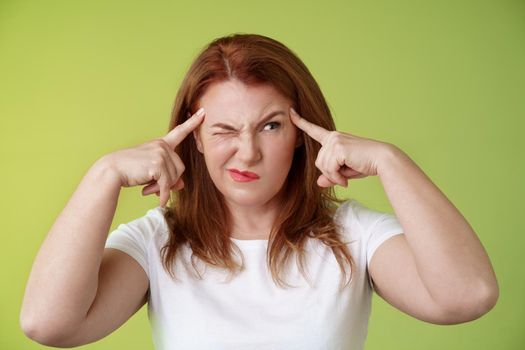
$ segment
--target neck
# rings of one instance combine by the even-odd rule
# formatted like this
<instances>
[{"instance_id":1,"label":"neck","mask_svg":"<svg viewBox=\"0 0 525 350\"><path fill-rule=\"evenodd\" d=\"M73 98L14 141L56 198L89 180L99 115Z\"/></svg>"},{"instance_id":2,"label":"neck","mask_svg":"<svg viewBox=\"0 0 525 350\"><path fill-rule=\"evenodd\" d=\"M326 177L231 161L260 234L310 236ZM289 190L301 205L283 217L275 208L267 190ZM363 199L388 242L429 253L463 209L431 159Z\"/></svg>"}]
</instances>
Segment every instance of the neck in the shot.
<instances>
[{"instance_id":1,"label":"neck","mask_svg":"<svg viewBox=\"0 0 525 350\"><path fill-rule=\"evenodd\" d=\"M269 239L270 232L278 213L278 208L275 198L262 205L250 207L239 205L235 203L227 202L228 207L232 216L232 231L230 236L237 239L247 240L264 239Z\"/></svg>"}]
</instances>

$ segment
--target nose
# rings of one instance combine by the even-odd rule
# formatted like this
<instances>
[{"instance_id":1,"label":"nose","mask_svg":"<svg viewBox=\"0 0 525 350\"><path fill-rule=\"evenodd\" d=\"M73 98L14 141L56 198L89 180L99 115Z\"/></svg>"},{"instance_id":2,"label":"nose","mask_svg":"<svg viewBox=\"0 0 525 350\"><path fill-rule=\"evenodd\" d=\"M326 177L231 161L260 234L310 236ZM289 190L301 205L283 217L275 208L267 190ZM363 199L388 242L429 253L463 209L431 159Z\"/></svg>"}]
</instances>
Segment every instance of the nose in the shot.
<instances>
[{"instance_id":1,"label":"nose","mask_svg":"<svg viewBox=\"0 0 525 350\"><path fill-rule=\"evenodd\" d=\"M261 155L258 138L252 134L245 134L238 137L237 158L247 166L253 165L261 159Z\"/></svg>"}]
</instances>

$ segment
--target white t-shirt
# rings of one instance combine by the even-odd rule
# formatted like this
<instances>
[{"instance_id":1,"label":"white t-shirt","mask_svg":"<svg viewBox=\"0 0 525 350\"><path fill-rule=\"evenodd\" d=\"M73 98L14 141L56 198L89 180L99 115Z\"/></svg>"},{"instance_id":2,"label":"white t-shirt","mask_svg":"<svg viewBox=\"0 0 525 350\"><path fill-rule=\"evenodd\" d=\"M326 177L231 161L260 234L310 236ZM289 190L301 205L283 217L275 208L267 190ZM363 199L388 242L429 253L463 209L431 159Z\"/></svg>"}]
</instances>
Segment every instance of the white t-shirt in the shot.
<instances>
[{"instance_id":1,"label":"white t-shirt","mask_svg":"<svg viewBox=\"0 0 525 350\"><path fill-rule=\"evenodd\" d=\"M148 315L152 329L154 342L156 350L187 349L267 349L276 350L363 349L367 333L373 287L368 272L368 265L373 254L380 244L393 235L402 233L403 229L394 214L371 210L352 198L340 205L334 219L344 225L344 236L356 265L351 286L339 292L341 271L331 249L318 240L308 239L306 269L312 287L303 277L292 255L289 267L290 274L283 276L288 283L300 287L283 289L275 285L267 266L266 258L267 240L242 240L231 238L243 253L246 266L244 271L227 282L228 272L207 266L202 280L196 279L177 261L175 273L180 282L173 281L162 265L160 251L168 236L168 228L162 214L162 208L158 207L148 210L145 216L125 224L121 224L109 235L105 247L122 250L138 261L148 276L150 284L148 296ZM190 250L186 245L183 250L179 250L189 263Z\"/></svg>"}]
</instances>

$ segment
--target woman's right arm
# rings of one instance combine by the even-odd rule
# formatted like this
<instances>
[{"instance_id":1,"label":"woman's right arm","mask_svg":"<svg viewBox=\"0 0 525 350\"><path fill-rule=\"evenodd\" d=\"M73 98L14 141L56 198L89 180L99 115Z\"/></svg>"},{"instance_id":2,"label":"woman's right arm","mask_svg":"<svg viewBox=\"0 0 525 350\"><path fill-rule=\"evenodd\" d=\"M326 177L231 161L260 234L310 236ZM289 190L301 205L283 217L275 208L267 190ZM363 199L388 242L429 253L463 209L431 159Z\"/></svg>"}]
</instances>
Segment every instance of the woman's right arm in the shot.
<instances>
[{"instance_id":1,"label":"woman's right arm","mask_svg":"<svg viewBox=\"0 0 525 350\"><path fill-rule=\"evenodd\" d=\"M115 249L104 248L115 211L121 187L149 184L142 191L143 195L159 193L161 206L165 206L173 189L180 190L184 185L181 175L184 170L184 164L174 150L179 143L202 123L204 114L202 109L163 137L138 146L117 151L102 157L90 168L51 228L36 256L27 284L20 316L20 324L25 334L30 338L45 345L71 347L88 343L102 338L120 326L145 303L149 282L146 274L138 262L128 255Z\"/></svg>"},{"instance_id":2,"label":"woman's right arm","mask_svg":"<svg viewBox=\"0 0 525 350\"><path fill-rule=\"evenodd\" d=\"M26 335L39 343L58 346L73 346L92 341L101 337L84 327L84 332L92 334L82 334L81 330L89 320L88 315L98 293L103 294L106 301L114 301L113 305L105 305L106 325L98 323L99 333L109 333L103 329L116 322L111 319L124 314L133 315L144 303L148 285L147 276L138 263L124 253L104 247L117 204L121 186L120 177L113 170L110 158L106 156L98 160L89 170L49 231L35 259L27 284L20 316L20 324ZM104 291L103 284L112 286ZM111 273L112 279L105 278ZM109 291L114 297L108 296ZM121 283L115 283L116 279Z\"/></svg>"}]
</instances>

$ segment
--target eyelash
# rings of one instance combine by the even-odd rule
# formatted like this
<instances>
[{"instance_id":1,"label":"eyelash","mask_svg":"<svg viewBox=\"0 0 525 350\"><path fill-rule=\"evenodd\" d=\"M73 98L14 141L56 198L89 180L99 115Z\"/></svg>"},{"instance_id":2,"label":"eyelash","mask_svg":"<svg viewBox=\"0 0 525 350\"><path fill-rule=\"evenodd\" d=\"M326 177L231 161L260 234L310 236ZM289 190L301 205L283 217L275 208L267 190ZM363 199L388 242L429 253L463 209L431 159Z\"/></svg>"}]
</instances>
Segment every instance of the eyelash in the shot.
<instances>
[{"instance_id":1,"label":"eyelash","mask_svg":"<svg viewBox=\"0 0 525 350\"><path fill-rule=\"evenodd\" d=\"M278 128L279 127L280 127L281 124L278 122L270 122L266 124L265 125L265 126L271 124L276 124ZM275 130L274 128L273 130Z\"/></svg>"},{"instance_id":2,"label":"eyelash","mask_svg":"<svg viewBox=\"0 0 525 350\"><path fill-rule=\"evenodd\" d=\"M275 124L277 127L278 129L281 125L281 123L277 122L273 121L275 122L269 122L265 124L265 126L271 124ZM215 133L214 135L228 134L228 132L223 132L225 133ZM271 129L274 130L276 129Z\"/></svg>"}]
</instances>

